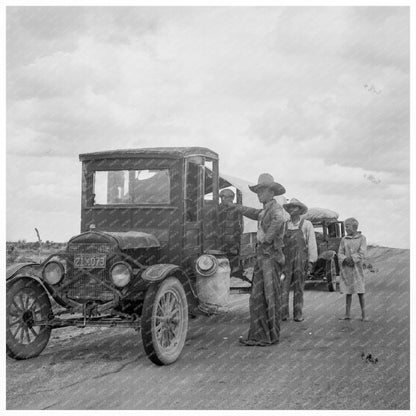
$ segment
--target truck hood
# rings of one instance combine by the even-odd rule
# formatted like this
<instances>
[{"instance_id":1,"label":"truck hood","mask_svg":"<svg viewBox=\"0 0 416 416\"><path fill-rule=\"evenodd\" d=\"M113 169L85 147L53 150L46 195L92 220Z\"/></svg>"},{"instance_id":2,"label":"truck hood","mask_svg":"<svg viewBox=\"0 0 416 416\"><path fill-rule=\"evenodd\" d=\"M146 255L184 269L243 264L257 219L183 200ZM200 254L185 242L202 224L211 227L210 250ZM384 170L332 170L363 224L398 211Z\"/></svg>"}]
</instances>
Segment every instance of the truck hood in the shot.
<instances>
[{"instance_id":1,"label":"truck hood","mask_svg":"<svg viewBox=\"0 0 416 416\"><path fill-rule=\"evenodd\" d=\"M126 249L147 248L155 247L156 248L160 247L160 243L154 235L142 232L136 231L130 231L126 232L104 232L117 240L119 246L122 250Z\"/></svg>"},{"instance_id":2,"label":"truck hood","mask_svg":"<svg viewBox=\"0 0 416 416\"><path fill-rule=\"evenodd\" d=\"M68 244L71 245L79 243L84 244L108 243L111 242L117 245L119 249L123 250L127 249L148 248L156 248L160 247L160 243L154 235L138 231L116 232L94 231L89 231L75 236L69 240Z\"/></svg>"}]
</instances>

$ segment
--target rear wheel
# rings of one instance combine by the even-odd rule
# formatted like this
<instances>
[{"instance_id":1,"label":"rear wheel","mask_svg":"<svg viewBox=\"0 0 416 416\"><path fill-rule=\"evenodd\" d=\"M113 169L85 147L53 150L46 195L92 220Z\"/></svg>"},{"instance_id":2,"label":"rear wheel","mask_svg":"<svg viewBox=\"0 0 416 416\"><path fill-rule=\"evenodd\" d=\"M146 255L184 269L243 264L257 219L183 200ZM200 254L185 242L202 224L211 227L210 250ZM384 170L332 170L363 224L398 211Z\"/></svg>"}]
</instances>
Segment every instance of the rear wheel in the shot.
<instances>
[{"instance_id":1,"label":"rear wheel","mask_svg":"<svg viewBox=\"0 0 416 416\"><path fill-rule=\"evenodd\" d=\"M26 359L38 356L46 346L49 340L52 327L45 325L51 314L51 306L49 298L47 294L40 284L35 281L28 279L23 279L14 283L7 287L6 318L6 351L9 356L16 359Z\"/></svg>"},{"instance_id":2,"label":"rear wheel","mask_svg":"<svg viewBox=\"0 0 416 416\"><path fill-rule=\"evenodd\" d=\"M169 277L159 283L155 283L151 285L146 293L143 306L142 321L142 338L145 351L150 360L158 365L167 365L175 362L178 358L183 348L186 338L188 326L188 308L186 296L184 289L180 281L175 277Z\"/></svg>"},{"instance_id":3,"label":"rear wheel","mask_svg":"<svg viewBox=\"0 0 416 416\"><path fill-rule=\"evenodd\" d=\"M337 287L336 276L336 269L335 258L331 258L330 260L326 261L326 271L325 269L328 288L329 291L332 292L336 291Z\"/></svg>"}]
</instances>

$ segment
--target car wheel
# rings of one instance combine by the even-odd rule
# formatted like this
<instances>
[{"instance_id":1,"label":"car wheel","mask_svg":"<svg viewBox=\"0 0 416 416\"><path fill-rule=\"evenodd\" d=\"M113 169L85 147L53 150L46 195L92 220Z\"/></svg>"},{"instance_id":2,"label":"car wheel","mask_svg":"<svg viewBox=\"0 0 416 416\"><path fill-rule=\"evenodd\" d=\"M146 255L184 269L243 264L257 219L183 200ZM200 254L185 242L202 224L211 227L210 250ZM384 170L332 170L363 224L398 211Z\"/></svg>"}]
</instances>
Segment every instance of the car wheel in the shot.
<instances>
[{"instance_id":1,"label":"car wheel","mask_svg":"<svg viewBox=\"0 0 416 416\"><path fill-rule=\"evenodd\" d=\"M26 359L38 356L44 349L49 341L51 330L51 326L45 325L51 315L52 308L48 295L38 282L28 279L23 279L14 283L7 287L6 316L6 351L9 356L16 359Z\"/></svg>"},{"instance_id":2,"label":"car wheel","mask_svg":"<svg viewBox=\"0 0 416 416\"><path fill-rule=\"evenodd\" d=\"M332 258L326 262L326 270L325 268L326 278L327 282L329 291L332 292L336 291L337 287L336 276L336 269L335 258Z\"/></svg>"},{"instance_id":3,"label":"car wheel","mask_svg":"<svg viewBox=\"0 0 416 416\"><path fill-rule=\"evenodd\" d=\"M183 348L186 338L188 326L188 308L186 296L184 289L180 281L175 277L169 277L159 283L155 283L150 286L146 293L143 306L142 319L142 338L145 351L150 360L158 365L167 365L175 362L178 358Z\"/></svg>"}]
</instances>

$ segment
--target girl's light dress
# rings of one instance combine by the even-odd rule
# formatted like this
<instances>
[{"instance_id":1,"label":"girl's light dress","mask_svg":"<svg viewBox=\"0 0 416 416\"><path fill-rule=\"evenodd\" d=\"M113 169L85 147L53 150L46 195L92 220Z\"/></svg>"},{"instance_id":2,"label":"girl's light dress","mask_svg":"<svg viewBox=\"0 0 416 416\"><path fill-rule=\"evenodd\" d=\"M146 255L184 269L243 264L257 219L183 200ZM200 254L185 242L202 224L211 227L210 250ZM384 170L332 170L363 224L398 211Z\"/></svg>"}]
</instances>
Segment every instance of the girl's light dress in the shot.
<instances>
[{"instance_id":1,"label":"girl's light dress","mask_svg":"<svg viewBox=\"0 0 416 416\"><path fill-rule=\"evenodd\" d=\"M356 235L343 237L340 243L338 254L338 258L340 269L340 293L345 294L358 294L365 293L365 286L363 268L363 263L366 253L367 245L365 236L358 232ZM354 262L354 266L349 266L341 264L347 257L351 257Z\"/></svg>"}]
</instances>

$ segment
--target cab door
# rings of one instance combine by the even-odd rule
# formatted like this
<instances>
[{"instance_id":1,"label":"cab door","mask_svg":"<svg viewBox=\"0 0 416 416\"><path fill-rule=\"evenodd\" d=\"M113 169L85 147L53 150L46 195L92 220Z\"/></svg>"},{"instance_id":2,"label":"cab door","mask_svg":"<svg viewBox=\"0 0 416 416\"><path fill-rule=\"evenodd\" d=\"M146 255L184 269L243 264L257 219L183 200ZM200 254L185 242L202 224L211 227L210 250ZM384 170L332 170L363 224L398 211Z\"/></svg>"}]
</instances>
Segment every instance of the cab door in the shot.
<instances>
[{"instance_id":1,"label":"cab door","mask_svg":"<svg viewBox=\"0 0 416 416\"><path fill-rule=\"evenodd\" d=\"M204 184L203 194L203 201L202 216L203 226L202 230L203 248L204 252L211 250L219 250L221 247L221 239L219 233L219 197L218 160L205 158L203 173L204 171L203 186Z\"/></svg>"},{"instance_id":2,"label":"cab door","mask_svg":"<svg viewBox=\"0 0 416 416\"><path fill-rule=\"evenodd\" d=\"M184 244L183 249L185 262L190 269L193 265L193 261L202 253L203 248L202 233L202 215L203 193L203 165L204 161L202 157L192 157L185 160L185 172L184 195Z\"/></svg>"}]
</instances>

